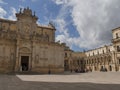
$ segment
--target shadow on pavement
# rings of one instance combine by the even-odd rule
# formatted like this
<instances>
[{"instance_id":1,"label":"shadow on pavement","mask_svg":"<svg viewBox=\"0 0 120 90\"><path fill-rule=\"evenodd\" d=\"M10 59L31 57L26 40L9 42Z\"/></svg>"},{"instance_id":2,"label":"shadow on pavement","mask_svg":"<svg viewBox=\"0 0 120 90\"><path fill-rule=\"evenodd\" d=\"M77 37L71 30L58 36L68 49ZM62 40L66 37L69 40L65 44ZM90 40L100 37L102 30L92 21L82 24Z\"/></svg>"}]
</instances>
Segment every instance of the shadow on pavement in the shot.
<instances>
[{"instance_id":1,"label":"shadow on pavement","mask_svg":"<svg viewBox=\"0 0 120 90\"><path fill-rule=\"evenodd\" d=\"M24 81L20 80L17 76L13 75L0 75L0 90L119 90L120 88L120 84L103 84L87 83L58 83L54 82L56 83L52 82L53 83L49 82L51 83L45 82L34 82Z\"/></svg>"}]
</instances>

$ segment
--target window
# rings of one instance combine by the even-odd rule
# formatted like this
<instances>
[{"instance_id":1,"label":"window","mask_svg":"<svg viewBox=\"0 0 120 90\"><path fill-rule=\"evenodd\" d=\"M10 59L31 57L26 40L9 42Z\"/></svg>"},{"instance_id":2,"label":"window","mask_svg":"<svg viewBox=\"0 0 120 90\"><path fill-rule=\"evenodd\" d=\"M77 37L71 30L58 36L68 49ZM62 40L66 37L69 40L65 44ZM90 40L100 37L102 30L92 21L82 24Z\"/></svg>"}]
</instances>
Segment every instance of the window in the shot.
<instances>
[{"instance_id":1,"label":"window","mask_svg":"<svg viewBox=\"0 0 120 90\"><path fill-rule=\"evenodd\" d=\"M103 53L104 55L104 51L103 49Z\"/></svg>"},{"instance_id":2,"label":"window","mask_svg":"<svg viewBox=\"0 0 120 90\"><path fill-rule=\"evenodd\" d=\"M97 52L98 54L99 56L99 51Z\"/></svg>"},{"instance_id":3,"label":"window","mask_svg":"<svg viewBox=\"0 0 120 90\"><path fill-rule=\"evenodd\" d=\"M120 49L120 46L117 46L117 50L119 53Z\"/></svg>"},{"instance_id":4,"label":"window","mask_svg":"<svg viewBox=\"0 0 120 90\"><path fill-rule=\"evenodd\" d=\"M67 57L67 53L65 53L65 57Z\"/></svg>"},{"instance_id":5,"label":"window","mask_svg":"<svg viewBox=\"0 0 120 90\"><path fill-rule=\"evenodd\" d=\"M91 64L94 64L94 60L92 58Z\"/></svg>"},{"instance_id":6,"label":"window","mask_svg":"<svg viewBox=\"0 0 120 90\"><path fill-rule=\"evenodd\" d=\"M87 60L87 64L89 64L89 60Z\"/></svg>"},{"instance_id":7,"label":"window","mask_svg":"<svg viewBox=\"0 0 120 90\"><path fill-rule=\"evenodd\" d=\"M116 33L116 38L118 38L118 33Z\"/></svg>"},{"instance_id":8,"label":"window","mask_svg":"<svg viewBox=\"0 0 120 90\"><path fill-rule=\"evenodd\" d=\"M77 64L79 65L79 60L77 60Z\"/></svg>"},{"instance_id":9,"label":"window","mask_svg":"<svg viewBox=\"0 0 120 90\"><path fill-rule=\"evenodd\" d=\"M83 61L79 61L81 62L82 65L83 63Z\"/></svg>"}]
</instances>

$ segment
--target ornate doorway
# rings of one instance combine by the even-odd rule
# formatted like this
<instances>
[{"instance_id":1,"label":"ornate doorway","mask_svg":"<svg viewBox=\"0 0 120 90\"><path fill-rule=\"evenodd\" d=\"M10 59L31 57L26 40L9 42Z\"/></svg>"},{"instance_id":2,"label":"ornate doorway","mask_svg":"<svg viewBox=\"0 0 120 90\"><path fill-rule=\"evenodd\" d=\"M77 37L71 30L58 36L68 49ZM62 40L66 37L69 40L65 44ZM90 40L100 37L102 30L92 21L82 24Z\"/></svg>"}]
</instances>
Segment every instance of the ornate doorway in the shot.
<instances>
[{"instance_id":1,"label":"ornate doorway","mask_svg":"<svg viewBox=\"0 0 120 90\"><path fill-rule=\"evenodd\" d=\"M28 71L29 69L29 56L21 56L21 71Z\"/></svg>"}]
</instances>

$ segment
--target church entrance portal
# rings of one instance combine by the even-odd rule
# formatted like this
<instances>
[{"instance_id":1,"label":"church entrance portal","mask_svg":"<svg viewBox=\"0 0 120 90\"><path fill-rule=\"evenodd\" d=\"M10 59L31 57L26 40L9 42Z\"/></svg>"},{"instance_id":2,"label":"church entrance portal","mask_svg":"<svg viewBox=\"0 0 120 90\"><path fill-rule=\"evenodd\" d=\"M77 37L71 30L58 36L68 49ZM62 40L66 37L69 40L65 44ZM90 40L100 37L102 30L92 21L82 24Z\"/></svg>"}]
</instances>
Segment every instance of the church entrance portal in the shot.
<instances>
[{"instance_id":1,"label":"church entrance portal","mask_svg":"<svg viewBox=\"0 0 120 90\"><path fill-rule=\"evenodd\" d=\"M29 67L29 56L21 56L21 71L28 71Z\"/></svg>"}]
</instances>

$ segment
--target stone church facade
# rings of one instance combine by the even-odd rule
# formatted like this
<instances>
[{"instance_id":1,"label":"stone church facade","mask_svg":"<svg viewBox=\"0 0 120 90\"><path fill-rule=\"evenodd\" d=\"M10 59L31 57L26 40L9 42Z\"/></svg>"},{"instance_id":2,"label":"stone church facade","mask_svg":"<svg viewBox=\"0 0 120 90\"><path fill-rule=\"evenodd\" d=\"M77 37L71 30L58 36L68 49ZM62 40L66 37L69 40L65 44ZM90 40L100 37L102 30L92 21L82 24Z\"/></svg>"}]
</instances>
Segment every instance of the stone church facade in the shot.
<instances>
[{"instance_id":1,"label":"stone church facade","mask_svg":"<svg viewBox=\"0 0 120 90\"><path fill-rule=\"evenodd\" d=\"M22 72L27 71L43 73L49 73L47 72L56 73L60 73L64 71L64 45L55 42L55 32L56 30L54 26L50 23L49 25L45 26L39 25L36 23L38 19L38 18L35 14L35 12L33 15L31 9L27 8L23 9L20 9L20 12L15 14L17 19L18 20L14 21L4 19L0 19L0 72L4 73L13 72Z\"/></svg>"}]
</instances>

